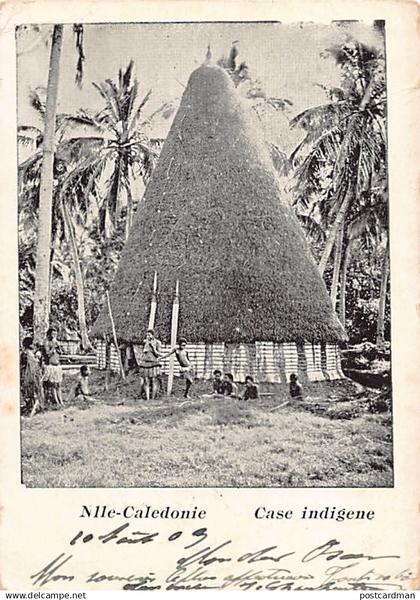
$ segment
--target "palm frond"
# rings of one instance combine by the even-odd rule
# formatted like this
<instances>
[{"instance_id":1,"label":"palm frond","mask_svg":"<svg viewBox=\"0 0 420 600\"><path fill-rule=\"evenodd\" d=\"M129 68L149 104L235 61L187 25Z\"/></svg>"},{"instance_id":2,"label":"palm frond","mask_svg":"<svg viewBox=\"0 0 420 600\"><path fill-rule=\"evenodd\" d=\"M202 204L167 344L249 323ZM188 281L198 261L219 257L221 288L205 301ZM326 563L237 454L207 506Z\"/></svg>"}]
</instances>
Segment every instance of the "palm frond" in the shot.
<instances>
[{"instance_id":1,"label":"palm frond","mask_svg":"<svg viewBox=\"0 0 420 600\"><path fill-rule=\"evenodd\" d=\"M288 106L293 106L293 102L287 98L283 98L269 97L267 100L268 104L277 110L279 110L283 111Z\"/></svg>"},{"instance_id":2,"label":"palm frond","mask_svg":"<svg viewBox=\"0 0 420 600\"><path fill-rule=\"evenodd\" d=\"M86 111L79 110L77 114L73 115L67 114L63 114L58 121L63 123L64 125L72 127L75 126L87 126L98 129L101 129L101 125L99 121L93 115L89 115Z\"/></svg>"},{"instance_id":3,"label":"palm frond","mask_svg":"<svg viewBox=\"0 0 420 600\"><path fill-rule=\"evenodd\" d=\"M109 87L102 83L100 84L93 82L91 83L100 94L106 104L106 107L111 113L116 122L120 120L119 113L118 105L116 105L115 100L111 96L109 92ZM105 111L102 112L105 114Z\"/></svg>"},{"instance_id":4,"label":"palm frond","mask_svg":"<svg viewBox=\"0 0 420 600\"><path fill-rule=\"evenodd\" d=\"M94 188L97 183L97 180L101 178L104 171L106 167L107 162L107 158L103 157L97 161L96 165L93 165L91 169L91 173L85 189L86 198L89 198ZM99 207L97 200L96 194L93 196L96 202L98 209Z\"/></svg>"},{"instance_id":5,"label":"palm frond","mask_svg":"<svg viewBox=\"0 0 420 600\"><path fill-rule=\"evenodd\" d=\"M24 177L35 164L42 159L42 150L38 150L40 151L35 152L32 156L27 159L18 166L18 171L19 175Z\"/></svg>"},{"instance_id":6,"label":"palm frond","mask_svg":"<svg viewBox=\"0 0 420 600\"><path fill-rule=\"evenodd\" d=\"M28 134L31 133L35 135L33 136L41 136L44 134L43 133L38 127L34 126L30 126L20 125L17 129L18 133L19 133L23 132Z\"/></svg>"},{"instance_id":7,"label":"palm frond","mask_svg":"<svg viewBox=\"0 0 420 600\"><path fill-rule=\"evenodd\" d=\"M38 91L39 87L35 90L31 90L29 96L30 105L35 109L42 118L44 118L45 114L45 102L41 100L41 98Z\"/></svg>"},{"instance_id":8,"label":"palm frond","mask_svg":"<svg viewBox=\"0 0 420 600\"><path fill-rule=\"evenodd\" d=\"M35 143L36 145L36 140L32 137L18 133L17 139L18 143L22 145L23 146L31 146Z\"/></svg>"},{"instance_id":9,"label":"palm frond","mask_svg":"<svg viewBox=\"0 0 420 600\"><path fill-rule=\"evenodd\" d=\"M108 91L107 95L107 99L110 106L112 106L114 112L116 117L117 122L121 121L123 117L121 110L121 106L120 97L122 94L122 90L120 91L116 85L111 79L107 78L105 81L105 87Z\"/></svg>"},{"instance_id":10,"label":"palm frond","mask_svg":"<svg viewBox=\"0 0 420 600\"><path fill-rule=\"evenodd\" d=\"M154 118L160 115L165 119L169 119L174 113L177 107L178 102L165 102L161 105L154 111L143 121L139 123L139 127L142 127L150 125Z\"/></svg>"},{"instance_id":11,"label":"palm frond","mask_svg":"<svg viewBox=\"0 0 420 600\"><path fill-rule=\"evenodd\" d=\"M131 115L132 115L134 106L138 95L138 81L134 80L132 87L131 87L129 92L126 106L126 110L124 118L125 122L128 123ZM129 130L129 126L128 124L128 128Z\"/></svg>"},{"instance_id":12,"label":"palm frond","mask_svg":"<svg viewBox=\"0 0 420 600\"><path fill-rule=\"evenodd\" d=\"M281 151L279 147L275 144L271 143L269 145L269 150L275 167L277 172L281 175L287 175L290 169L291 164L285 153Z\"/></svg>"},{"instance_id":13,"label":"palm frond","mask_svg":"<svg viewBox=\"0 0 420 600\"><path fill-rule=\"evenodd\" d=\"M319 222L314 219L311 215L299 214L298 212L297 216L305 231L308 236L316 243L321 243L325 241L326 235L325 230Z\"/></svg>"},{"instance_id":14,"label":"palm frond","mask_svg":"<svg viewBox=\"0 0 420 600\"><path fill-rule=\"evenodd\" d=\"M312 136L308 134L292 153L290 157L290 161L292 165L297 166L300 160L309 158L310 154L315 159L327 160L328 159L335 161L339 147L342 133L342 129L337 125L328 129L320 134L317 133Z\"/></svg>"},{"instance_id":15,"label":"palm frond","mask_svg":"<svg viewBox=\"0 0 420 600\"><path fill-rule=\"evenodd\" d=\"M347 101L338 101L312 107L303 111L290 120L289 124L291 128L300 127L304 129L313 129L313 128L321 125L325 127L331 123L335 123L337 119L343 113L342 109L346 107Z\"/></svg>"},{"instance_id":16,"label":"palm frond","mask_svg":"<svg viewBox=\"0 0 420 600\"><path fill-rule=\"evenodd\" d=\"M143 98L140 102L135 112L129 125L129 132L133 132L142 113L142 111L144 107L150 98L152 91L152 89L150 89ZM155 114L157 114L157 111L155 111Z\"/></svg>"},{"instance_id":17,"label":"palm frond","mask_svg":"<svg viewBox=\"0 0 420 600\"><path fill-rule=\"evenodd\" d=\"M130 85L132 73L134 66L134 61L131 59L123 76L122 81L122 86L120 86L124 89L128 89Z\"/></svg>"}]
</instances>

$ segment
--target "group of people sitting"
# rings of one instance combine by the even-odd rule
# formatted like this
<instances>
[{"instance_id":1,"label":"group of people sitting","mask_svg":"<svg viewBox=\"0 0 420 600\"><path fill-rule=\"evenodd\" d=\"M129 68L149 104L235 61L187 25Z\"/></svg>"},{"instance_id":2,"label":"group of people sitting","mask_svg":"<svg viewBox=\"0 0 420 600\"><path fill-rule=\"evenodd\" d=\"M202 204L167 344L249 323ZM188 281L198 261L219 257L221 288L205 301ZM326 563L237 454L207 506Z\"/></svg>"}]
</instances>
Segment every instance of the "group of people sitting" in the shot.
<instances>
[{"instance_id":1,"label":"group of people sitting","mask_svg":"<svg viewBox=\"0 0 420 600\"><path fill-rule=\"evenodd\" d=\"M245 378L245 388L240 396L238 393L238 386L234 382L232 374L226 373L223 378L220 370L216 369L213 373L213 395L219 395L228 396L232 398L239 398L243 400L251 400L259 398L259 387L254 381L253 377L248 374ZM302 387L297 378L297 374L293 373L290 375L289 392L292 398L302 399Z\"/></svg>"},{"instance_id":2,"label":"group of people sitting","mask_svg":"<svg viewBox=\"0 0 420 600\"><path fill-rule=\"evenodd\" d=\"M217 369L213 373L213 395L217 395L228 396L232 398L238 398L245 400L255 399L259 398L259 389L257 384L255 384L252 376L247 375L245 379L245 388L241 394L239 394L237 385L234 381L233 375L230 373L225 373L223 377L221 370Z\"/></svg>"}]
</instances>

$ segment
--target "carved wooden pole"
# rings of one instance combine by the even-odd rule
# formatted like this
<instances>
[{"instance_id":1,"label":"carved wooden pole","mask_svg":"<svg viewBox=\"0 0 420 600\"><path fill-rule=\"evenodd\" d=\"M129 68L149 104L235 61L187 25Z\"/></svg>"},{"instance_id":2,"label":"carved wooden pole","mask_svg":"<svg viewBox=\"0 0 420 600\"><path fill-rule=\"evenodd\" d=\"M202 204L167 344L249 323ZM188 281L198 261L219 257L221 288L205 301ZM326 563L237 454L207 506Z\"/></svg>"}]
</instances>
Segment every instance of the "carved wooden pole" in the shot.
<instances>
[{"instance_id":1,"label":"carved wooden pole","mask_svg":"<svg viewBox=\"0 0 420 600\"><path fill-rule=\"evenodd\" d=\"M108 291L106 291L106 296L109 315L111 323L114 344L117 352L119 362L120 372L121 375L124 380L125 378L125 374L123 366L120 352L118 344L116 332L115 325L112 313L111 305Z\"/></svg>"},{"instance_id":2,"label":"carved wooden pole","mask_svg":"<svg viewBox=\"0 0 420 600\"><path fill-rule=\"evenodd\" d=\"M179 309L179 281L177 280L176 284L175 295L173 303L172 311L171 332L171 348L175 347L177 340L178 319ZM175 356L173 353L170 357L169 370L168 376L167 391L168 396L171 394L173 385L174 367Z\"/></svg>"},{"instance_id":3,"label":"carved wooden pole","mask_svg":"<svg viewBox=\"0 0 420 600\"><path fill-rule=\"evenodd\" d=\"M153 287L151 303L150 310L149 320L148 325L148 329L154 329L155 324L155 320L157 305L157 273L155 270L154 274Z\"/></svg>"}]
</instances>

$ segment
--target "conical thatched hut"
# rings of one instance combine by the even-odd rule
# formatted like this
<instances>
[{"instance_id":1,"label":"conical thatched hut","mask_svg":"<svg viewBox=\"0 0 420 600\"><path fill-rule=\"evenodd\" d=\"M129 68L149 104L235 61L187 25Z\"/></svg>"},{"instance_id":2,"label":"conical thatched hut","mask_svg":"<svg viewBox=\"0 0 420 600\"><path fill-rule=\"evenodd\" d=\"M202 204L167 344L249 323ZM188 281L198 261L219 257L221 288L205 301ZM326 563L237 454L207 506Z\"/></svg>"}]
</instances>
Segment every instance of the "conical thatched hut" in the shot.
<instances>
[{"instance_id":1,"label":"conical thatched hut","mask_svg":"<svg viewBox=\"0 0 420 600\"><path fill-rule=\"evenodd\" d=\"M141 343L148 325L154 272L158 274L157 308L155 325L159 338L166 342L170 340L172 303L176 283L179 279L180 301L178 334L187 338L198 377L210 377L215 367L232 372L236 380L243 381L246 374L252 374L260 381L286 381L292 371L311 380L341 377L338 343L345 339L345 334L332 308L326 289L294 213L281 195L278 180L266 146L226 72L217 66L203 65L192 73L158 163L135 217L110 294L117 336L122 343ZM111 340L111 323L105 306L94 326L92 334L98 338ZM100 356L100 364L104 365L104 356Z\"/></svg>"}]
</instances>

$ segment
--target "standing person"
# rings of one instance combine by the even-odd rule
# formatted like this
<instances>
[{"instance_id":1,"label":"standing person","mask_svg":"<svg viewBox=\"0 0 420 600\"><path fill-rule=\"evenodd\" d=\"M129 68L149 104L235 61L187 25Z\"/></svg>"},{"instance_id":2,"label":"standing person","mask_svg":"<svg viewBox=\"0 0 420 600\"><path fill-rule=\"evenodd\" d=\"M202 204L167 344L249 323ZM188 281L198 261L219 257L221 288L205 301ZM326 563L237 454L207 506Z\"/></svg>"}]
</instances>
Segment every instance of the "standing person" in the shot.
<instances>
[{"instance_id":1,"label":"standing person","mask_svg":"<svg viewBox=\"0 0 420 600\"><path fill-rule=\"evenodd\" d=\"M54 327L50 327L47 332L46 339L42 348L42 355L43 367L42 382L45 390L47 390L51 392L53 398L57 405L64 405L62 397L62 392L61 387L63 375L59 356L60 349L57 337L57 329Z\"/></svg>"},{"instance_id":2,"label":"standing person","mask_svg":"<svg viewBox=\"0 0 420 600\"><path fill-rule=\"evenodd\" d=\"M289 392L291 396L291 397L296 398L300 400L302 400L302 387L300 383L299 384L297 376L294 372L290 375Z\"/></svg>"},{"instance_id":3,"label":"standing person","mask_svg":"<svg viewBox=\"0 0 420 600\"><path fill-rule=\"evenodd\" d=\"M245 377L245 389L242 396L242 400L257 399L258 399L259 395L259 392L258 385L255 384L252 376L249 375Z\"/></svg>"},{"instance_id":4,"label":"standing person","mask_svg":"<svg viewBox=\"0 0 420 600\"><path fill-rule=\"evenodd\" d=\"M180 338L177 346L164 356L165 357L169 356L174 353L180 366L180 371L181 377L185 378L186 384L184 395L184 398L190 399L189 392L191 387L194 381L194 368L190 360L188 353L186 349L187 345L187 340L184 338Z\"/></svg>"},{"instance_id":5,"label":"standing person","mask_svg":"<svg viewBox=\"0 0 420 600\"><path fill-rule=\"evenodd\" d=\"M235 398L239 397L238 396L238 388L236 384L234 383L233 376L231 373L227 373L224 375L223 388L223 394L230 397Z\"/></svg>"},{"instance_id":6,"label":"standing person","mask_svg":"<svg viewBox=\"0 0 420 600\"><path fill-rule=\"evenodd\" d=\"M161 374L161 365L160 361L161 355L161 342L156 338L152 329L147 331L146 338L143 343L142 357L139 363L139 372L144 381L144 385L146 396L146 400L155 399L157 394L158 384L158 379Z\"/></svg>"},{"instance_id":7,"label":"standing person","mask_svg":"<svg viewBox=\"0 0 420 600\"><path fill-rule=\"evenodd\" d=\"M22 396L25 401L25 408L32 409L34 413L39 406L43 409L43 400L41 380L41 371L40 358L35 351L32 337L25 337L22 342L22 352L20 361L21 371L21 390Z\"/></svg>"}]
</instances>

